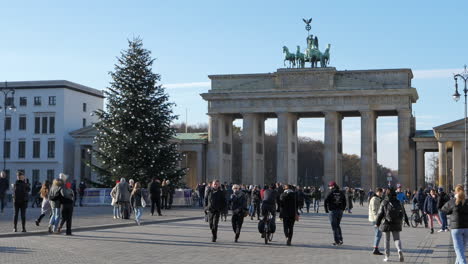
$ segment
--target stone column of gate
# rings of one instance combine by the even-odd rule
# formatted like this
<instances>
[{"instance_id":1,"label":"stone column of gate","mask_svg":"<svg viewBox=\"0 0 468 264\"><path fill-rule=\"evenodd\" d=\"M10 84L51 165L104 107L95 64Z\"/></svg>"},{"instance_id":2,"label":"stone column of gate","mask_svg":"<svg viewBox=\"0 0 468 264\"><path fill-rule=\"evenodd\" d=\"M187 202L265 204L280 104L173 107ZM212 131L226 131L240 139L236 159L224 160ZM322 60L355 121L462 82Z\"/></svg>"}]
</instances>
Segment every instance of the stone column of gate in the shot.
<instances>
[{"instance_id":1,"label":"stone column of gate","mask_svg":"<svg viewBox=\"0 0 468 264\"><path fill-rule=\"evenodd\" d=\"M333 111L325 112L325 131L324 154L324 184L328 184L329 181L335 181L341 188L343 184L342 165L342 131L341 127L342 117L340 113Z\"/></svg>"},{"instance_id":2,"label":"stone column of gate","mask_svg":"<svg viewBox=\"0 0 468 264\"><path fill-rule=\"evenodd\" d=\"M438 145L439 161L438 159L439 175L439 187L446 187L447 167L447 149L446 142L439 142Z\"/></svg>"},{"instance_id":3,"label":"stone column of gate","mask_svg":"<svg viewBox=\"0 0 468 264\"><path fill-rule=\"evenodd\" d=\"M425 186L425 153L424 149L417 149L416 160L417 158L417 183L415 187L418 189L421 187L424 188Z\"/></svg>"},{"instance_id":4,"label":"stone column of gate","mask_svg":"<svg viewBox=\"0 0 468 264\"><path fill-rule=\"evenodd\" d=\"M277 132L277 182L285 183L290 184L297 184L297 121L298 119L296 114L290 113L286 113L282 112L277 114L278 119L277 124L278 125Z\"/></svg>"},{"instance_id":5,"label":"stone column of gate","mask_svg":"<svg viewBox=\"0 0 468 264\"><path fill-rule=\"evenodd\" d=\"M464 159L463 158L463 151L464 143L460 141L455 141L457 142L453 142L452 152L453 172L453 186L455 186L458 184L463 184L464 173L463 168ZM448 186L445 187L448 189Z\"/></svg>"},{"instance_id":6,"label":"stone column of gate","mask_svg":"<svg viewBox=\"0 0 468 264\"><path fill-rule=\"evenodd\" d=\"M262 186L264 183L264 127L265 118L263 114L246 113L242 114L243 118L242 143L242 184L253 184Z\"/></svg>"},{"instance_id":7,"label":"stone column of gate","mask_svg":"<svg viewBox=\"0 0 468 264\"><path fill-rule=\"evenodd\" d=\"M412 183L411 177L414 177L414 175L410 175L411 173L411 165L410 163L412 159L411 156L410 145L411 119L412 117L410 109L402 109L398 111L398 171L400 183L402 184L404 189L409 188L413 188Z\"/></svg>"},{"instance_id":8,"label":"stone column of gate","mask_svg":"<svg viewBox=\"0 0 468 264\"><path fill-rule=\"evenodd\" d=\"M368 191L370 188L375 189L377 185L377 163L376 140L376 119L377 117L375 112L370 110L361 111L361 175L361 186L364 190Z\"/></svg>"},{"instance_id":9,"label":"stone column of gate","mask_svg":"<svg viewBox=\"0 0 468 264\"><path fill-rule=\"evenodd\" d=\"M231 115L217 114L210 114L208 142L207 157L207 181L210 181L214 179L219 179L221 183L228 182L228 183L232 181L232 125L233 119Z\"/></svg>"}]
</instances>

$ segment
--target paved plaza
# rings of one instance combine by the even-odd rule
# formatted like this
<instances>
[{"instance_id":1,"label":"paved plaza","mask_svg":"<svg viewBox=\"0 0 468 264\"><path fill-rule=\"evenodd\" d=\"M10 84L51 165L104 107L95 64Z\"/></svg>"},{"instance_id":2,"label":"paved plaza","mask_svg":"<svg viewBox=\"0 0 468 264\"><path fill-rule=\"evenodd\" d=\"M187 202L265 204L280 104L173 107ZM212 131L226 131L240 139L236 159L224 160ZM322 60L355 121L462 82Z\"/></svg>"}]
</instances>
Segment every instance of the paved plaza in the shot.
<instances>
[{"instance_id":1,"label":"paved plaza","mask_svg":"<svg viewBox=\"0 0 468 264\"><path fill-rule=\"evenodd\" d=\"M9 232L0 238L0 263L72 263L220 263L260 263L266 261L272 263L382 263L382 257L370 255L373 236L372 230L367 219L367 207L356 207L352 214L345 214L342 225L345 245L338 247L331 246L332 236L330 226L326 215L322 213L316 214L304 214L296 225L293 240L293 247L286 246L281 222L277 223L278 227L272 243L265 246L257 230L257 222L246 218L239 243L233 243L234 234L230 226L230 216L227 222L220 222L220 229L217 243L212 243L208 226L202 218L202 211L197 209L179 208L163 212L167 215L159 218L149 216L149 210L145 209L142 226L135 226L132 221L112 220L110 207L77 208L77 213L74 219L75 227L95 226L90 230L75 230L74 236L34 234L32 233L45 230L45 226L35 229L28 220L29 235L25 237L10 233L11 223L5 214L1 218L1 232ZM406 263L454 263L449 233L437 233L431 236L428 229L420 228L405 228L401 236L404 250ZM115 228L99 229L98 225L118 224L124 222L126 226L116 226ZM397 262L396 252L392 251L391 262Z\"/></svg>"}]
</instances>

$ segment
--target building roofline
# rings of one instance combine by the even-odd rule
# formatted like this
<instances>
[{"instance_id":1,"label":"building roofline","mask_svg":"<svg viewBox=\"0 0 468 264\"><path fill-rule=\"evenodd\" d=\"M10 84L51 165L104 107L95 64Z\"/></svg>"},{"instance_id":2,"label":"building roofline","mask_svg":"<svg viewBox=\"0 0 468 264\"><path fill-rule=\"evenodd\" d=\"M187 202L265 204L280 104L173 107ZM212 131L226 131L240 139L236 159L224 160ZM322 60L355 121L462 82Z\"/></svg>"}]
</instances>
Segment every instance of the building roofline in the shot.
<instances>
[{"instance_id":1,"label":"building roofline","mask_svg":"<svg viewBox=\"0 0 468 264\"><path fill-rule=\"evenodd\" d=\"M21 89L45 89L64 88L72 90L94 96L101 98L105 98L103 92L103 91L86 86L76 83L65 80L42 80L40 81L19 81L7 82L7 86L10 88ZM1 81L0 86L2 88L5 88L5 83Z\"/></svg>"}]
</instances>

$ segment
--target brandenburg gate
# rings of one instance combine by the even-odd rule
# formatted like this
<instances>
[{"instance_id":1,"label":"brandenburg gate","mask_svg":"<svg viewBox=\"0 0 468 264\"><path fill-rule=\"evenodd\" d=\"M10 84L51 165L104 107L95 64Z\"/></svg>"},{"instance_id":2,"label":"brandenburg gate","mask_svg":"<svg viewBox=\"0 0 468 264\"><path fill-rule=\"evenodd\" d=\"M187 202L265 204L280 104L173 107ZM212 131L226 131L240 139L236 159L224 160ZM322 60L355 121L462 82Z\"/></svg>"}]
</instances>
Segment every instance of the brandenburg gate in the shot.
<instances>
[{"instance_id":1,"label":"brandenburg gate","mask_svg":"<svg viewBox=\"0 0 468 264\"><path fill-rule=\"evenodd\" d=\"M321 117L325 118L324 183L334 179L341 187L343 183L342 164L342 118L347 117L361 117L361 186L366 189L377 187L377 154L376 121L379 116L398 116L398 177L401 184L412 189L424 184L416 181L415 172L415 144L411 139L415 131L415 122L412 113L412 104L418 100L418 92L410 85L413 75L410 69L347 70L340 71L332 67L320 68L292 68L280 69L272 73L221 75L211 75L211 90L200 95L208 102L209 127L207 161L207 180L218 178L223 182L232 182L232 124L235 119L243 119L242 144L242 183L263 185L265 176L264 163L264 142L265 130L264 126L266 118L277 118L277 182L297 184L297 137L297 122L300 118Z\"/></svg>"}]
</instances>

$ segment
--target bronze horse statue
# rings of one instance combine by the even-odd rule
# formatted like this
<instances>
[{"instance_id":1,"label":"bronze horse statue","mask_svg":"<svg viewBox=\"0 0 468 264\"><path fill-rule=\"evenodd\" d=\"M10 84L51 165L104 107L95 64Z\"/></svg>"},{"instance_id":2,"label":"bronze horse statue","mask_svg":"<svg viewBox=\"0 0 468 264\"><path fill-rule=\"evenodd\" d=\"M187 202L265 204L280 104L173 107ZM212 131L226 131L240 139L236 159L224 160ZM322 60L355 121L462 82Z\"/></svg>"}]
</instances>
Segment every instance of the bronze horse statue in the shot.
<instances>
[{"instance_id":1,"label":"bronze horse statue","mask_svg":"<svg viewBox=\"0 0 468 264\"><path fill-rule=\"evenodd\" d=\"M289 49L285 46L283 46L283 53L285 53L284 64L284 66L286 66L285 62L288 61L289 61L289 68L295 67L296 65L296 58L295 54L289 52Z\"/></svg>"}]
</instances>

